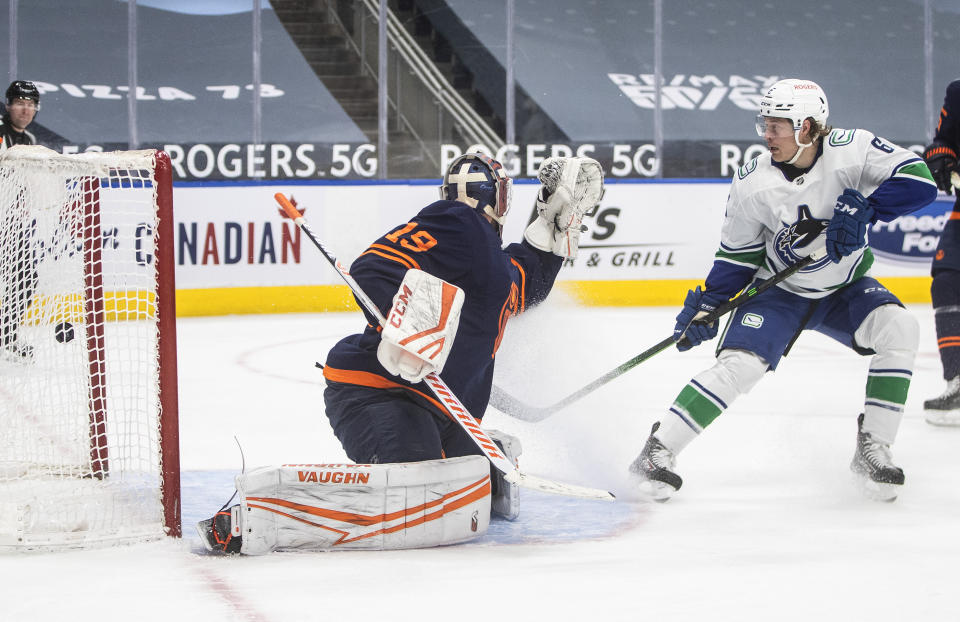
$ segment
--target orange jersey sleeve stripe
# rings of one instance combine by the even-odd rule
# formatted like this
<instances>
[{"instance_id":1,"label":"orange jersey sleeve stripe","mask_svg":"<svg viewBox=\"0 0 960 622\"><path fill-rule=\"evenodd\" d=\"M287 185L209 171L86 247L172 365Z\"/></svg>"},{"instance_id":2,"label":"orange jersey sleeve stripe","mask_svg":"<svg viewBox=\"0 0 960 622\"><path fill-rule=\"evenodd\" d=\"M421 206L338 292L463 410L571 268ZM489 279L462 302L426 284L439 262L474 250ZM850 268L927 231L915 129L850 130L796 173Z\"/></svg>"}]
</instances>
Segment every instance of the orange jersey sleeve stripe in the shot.
<instances>
[{"instance_id":1,"label":"orange jersey sleeve stripe","mask_svg":"<svg viewBox=\"0 0 960 622\"><path fill-rule=\"evenodd\" d=\"M511 258L511 262L516 266L520 274L520 298L517 313L523 313L525 309L525 286L526 276L523 268L515 259Z\"/></svg>"},{"instance_id":2,"label":"orange jersey sleeve stripe","mask_svg":"<svg viewBox=\"0 0 960 622\"><path fill-rule=\"evenodd\" d=\"M375 249L369 248L360 255L374 254L389 260L394 261L403 265L409 269L416 267L419 267L414 265L402 258L399 258Z\"/></svg>"},{"instance_id":3,"label":"orange jersey sleeve stripe","mask_svg":"<svg viewBox=\"0 0 960 622\"><path fill-rule=\"evenodd\" d=\"M499 348L505 333L506 325L510 317L519 313L523 305L522 300L518 300L523 297L518 291L516 283L511 283L510 291L500 311L498 319L498 334L495 341L491 358L494 357Z\"/></svg>"},{"instance_id":4,"label":"orange jersey sleeve stripe","mask_svg":"<svg viewBox=\"0 0 960 622\"><path fill-rule=\"evenodd\" d=\"M394 248L393 247L375 243L370 246L368 250L377 250L393 255L402 263L408 263L414 267L420 269L418 262L413 257Z\"/></svg>"},{"instance_id":5,"label":"orange jersey sleeve stripe","mask_svg":"<svg viewBox=\"0 0 960 622\"><path fill-rule=\"evenodd\" d=\"M370 247L394 254L399 257L404 259L412 264L419 269L419 264L413 257L399 250L395 247L373 243Z\"/></svg>"}]
</instances>

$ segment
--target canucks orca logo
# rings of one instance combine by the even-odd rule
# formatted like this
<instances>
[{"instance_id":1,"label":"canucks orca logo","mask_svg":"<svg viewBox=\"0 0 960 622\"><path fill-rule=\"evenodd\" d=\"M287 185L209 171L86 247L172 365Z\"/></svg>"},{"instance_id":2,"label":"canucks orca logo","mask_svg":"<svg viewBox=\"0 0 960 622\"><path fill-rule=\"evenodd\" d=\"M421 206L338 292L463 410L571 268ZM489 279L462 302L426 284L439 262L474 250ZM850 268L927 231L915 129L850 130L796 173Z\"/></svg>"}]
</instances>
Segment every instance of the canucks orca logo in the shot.
<instances>
[{"instance_id":1,"label":"canucks orca logo","mask_svg":"<svg viewBox=\"0 0 960 622\"><path fill-rule=\"evenodd\" d=\"M787 266L793 265L811 252L810 245L817 239L828 224L828 220L813 218L808 205L802 204L797 207L797 220L793 223L783 223L784 227L774 234L774 249L779 259ZM812 264L800 271L809 272L818 270L829 263L829 259L825 258Z\"/></svg>"}]
</instances>

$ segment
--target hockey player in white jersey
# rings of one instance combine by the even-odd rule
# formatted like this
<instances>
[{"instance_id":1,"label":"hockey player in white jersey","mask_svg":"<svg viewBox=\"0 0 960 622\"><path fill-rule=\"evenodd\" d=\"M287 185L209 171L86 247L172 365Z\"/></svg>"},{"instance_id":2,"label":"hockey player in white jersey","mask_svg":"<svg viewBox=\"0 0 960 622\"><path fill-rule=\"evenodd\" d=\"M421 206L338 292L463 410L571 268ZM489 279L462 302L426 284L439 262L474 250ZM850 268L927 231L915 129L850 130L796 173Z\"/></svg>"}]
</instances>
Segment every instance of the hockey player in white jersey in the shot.
<instances>
[{"instance_id":1,"label":"hockey player in white jersey","mask_svg":"<svg viewBox=\"0 0 960 622\"><path fill-rule=\"evenodd\" d=\"M732 180L719 247L704 287L688 292L673 333L681 352L717 336L718 322L709 325L696 321L754 280L765 278L825 248L826 255L737 309L729 321L717 350L717 362L685 385L666 414L656 424L630 470L657 501L664 501L681 487L682 479L676 472L676 456L742 394L748 392L767 371L773 371L803 330L814 330L827 335L862 355L871 356L862 411L857 420L856 444L851 469L869 497L892 501L904 482L904 472L894 464L889 447L895 440L911 378L918 341L918 324L893 294L868 274L874 259L867 242L867 228L876 221L889 221L927 205L936 198L936 186L922 158L865 130L833 129L827 126L828 104L823 90L812 81L789 79L774 83L761 100L756 129L770 150L742 166Z\"/></svg>"}]
</instances>

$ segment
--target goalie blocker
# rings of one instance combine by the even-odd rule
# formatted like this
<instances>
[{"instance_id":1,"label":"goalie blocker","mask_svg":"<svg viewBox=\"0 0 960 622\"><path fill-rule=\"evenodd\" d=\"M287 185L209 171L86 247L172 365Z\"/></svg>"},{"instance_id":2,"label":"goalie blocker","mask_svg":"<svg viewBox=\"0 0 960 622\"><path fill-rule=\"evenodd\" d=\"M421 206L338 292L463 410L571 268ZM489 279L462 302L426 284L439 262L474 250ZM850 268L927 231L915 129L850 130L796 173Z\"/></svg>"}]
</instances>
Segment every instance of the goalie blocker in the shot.
<instances>
[{"instance_id":1,"label":"goalie blocker","mask_svg":"<svg viewBox=\"0 0 960 622\"><path fill-rule=\"evenodd\" d=\"M455 339L465 295L460 288L419 269L408 269L393 300L391 310L384 323L377 352L377 359L387 371L412 383L419 383L431 372L441 373Z\"/></svg>"},{"instance_id":2,"label":"goalie blocker","mask_svg":"<svg viewBox=\"0 0 960 622\"><path fill-rule=\"evenodd\" d=\"M298 464L259 468L236 477L240 503L217 513L213 518L198 523L197 530L207 551L257 555L279 550L322 551L344 549L386 550L430 547L467 542L485 534L492 514L512 520L518 516L519 496L517 486L507 483L483 456L475 455L421 462L363 465L351 464ZM518 439L491 429L490 434L514 463L521 450Z\"/></svg>"}]
</instances>

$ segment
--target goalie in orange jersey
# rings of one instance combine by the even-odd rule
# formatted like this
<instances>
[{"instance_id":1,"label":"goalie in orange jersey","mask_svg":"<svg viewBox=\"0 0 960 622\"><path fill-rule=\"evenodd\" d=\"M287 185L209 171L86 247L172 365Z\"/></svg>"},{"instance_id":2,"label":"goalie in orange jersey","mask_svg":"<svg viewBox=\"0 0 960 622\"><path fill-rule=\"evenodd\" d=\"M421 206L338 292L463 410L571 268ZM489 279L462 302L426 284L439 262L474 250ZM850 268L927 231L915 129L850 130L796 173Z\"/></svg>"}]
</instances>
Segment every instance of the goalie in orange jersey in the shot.
<instances>
[{"instance_id":1,"label":"goalie in orange jersey","mask_svg":"<svg viewBox=\"0 0 960 622\"><path fill-rule=\"evenodd\" d=\"M499 162L476 152L458 157L448 168L440 186L440 198L375 241L352 263L348 272L386 318L383 330L369 312L365 331L345 337L330 350L324 368L326 414L348 457L362 467L368 480L387 482L371 496L370 483L337 489L358 523L368 516L396 516L425 510L388 505L391 498L424 498L423 486L458 508L448 516L441 509L428 514L436 520L415 523L434 534L428 536L398 525L383 525L375 535L358 534L356 523L329 525L331 513L326 488L310 482L311 474L276 469L250 483L238 478L242 500L238 510L225 511L200 526L210 549L258 554L299 543L294 548L399 548L451 543L483 535L491 511L512 520L518 513L518 492L491 468L473 439L426 387L423 378L436 371L474 417L482 418L490 396L496 354L509 318L544 300L551 291L564 258L576 256L583 217L598 205L604 191L601 165L589 158L549 158L541 167L536 219L526 228L523 241L502 247L502 231L512 197L512 182ZM513 462L520 453L520 442L507 434L486 430ZM289 516L292 500L304 515ZM296 533L285 541L284 528ZM242 545L230 536L244 534ZM273 500L249 503L250 498ZM321 539L317 524L326 529Z\"/></svg>"}]
</instances>

